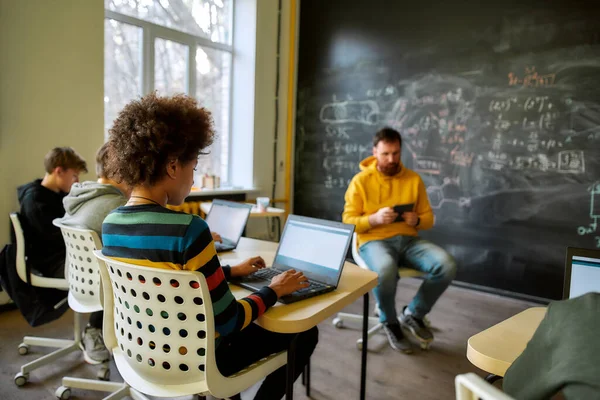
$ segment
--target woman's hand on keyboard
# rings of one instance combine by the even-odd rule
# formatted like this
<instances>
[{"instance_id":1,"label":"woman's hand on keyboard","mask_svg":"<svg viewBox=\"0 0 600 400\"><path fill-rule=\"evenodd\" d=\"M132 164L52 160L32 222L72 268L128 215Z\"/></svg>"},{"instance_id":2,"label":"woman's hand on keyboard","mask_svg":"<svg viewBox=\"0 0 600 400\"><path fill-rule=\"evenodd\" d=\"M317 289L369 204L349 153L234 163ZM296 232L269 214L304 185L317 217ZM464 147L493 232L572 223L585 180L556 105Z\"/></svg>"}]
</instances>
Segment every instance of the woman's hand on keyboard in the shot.
<instances>
[{"instance_id":1,"label":"woman's hand on keyboard","mask_svg":"<svg viewBox=\"0 0 600 400\"><path fill-rule=\"evenodd\" d=\"M214 242L221 242L222 244L222 238L219 234L215 232L211 232L211 236L212 236Z\"/></svg>"},{"instance_id":2,"label":"woman's hand on keyboard","mask_svg":"<svg viewBox=\"0 0 600 400\"><path fill-rule=\"evenodd\" d=\"M297 272L292 269L278 275L272 278L271 283L269 287L274 290L278 297L279 298L286 295L290 294L296 291L309 286L308 279L304 276L302 272Z\"/></svg>"},{"instance_id":3,"label":"woman's hand on keyboard","mask_svg":"<svg viewBox=\"0 0 600 400\"><path fill-rule=\"evenodd\" d=\"M259 256L250 258L239 264L231 267L231 277L241 277L249 275L255 272L260 269L265 268L266 266L265 262L262 257Z\"/></svg>"}]
</instances>

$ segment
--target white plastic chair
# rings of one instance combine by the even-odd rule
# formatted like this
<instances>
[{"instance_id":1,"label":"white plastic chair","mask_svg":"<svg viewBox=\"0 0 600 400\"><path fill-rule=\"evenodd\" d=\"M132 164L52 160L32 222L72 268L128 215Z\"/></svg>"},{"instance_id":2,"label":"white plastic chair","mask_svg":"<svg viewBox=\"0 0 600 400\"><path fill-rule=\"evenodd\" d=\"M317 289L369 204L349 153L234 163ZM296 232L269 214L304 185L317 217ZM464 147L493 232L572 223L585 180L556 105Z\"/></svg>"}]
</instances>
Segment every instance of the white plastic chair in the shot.
<instances>
[{"instance_id":1,"label":"white plastic chair","mask_svg":"<svg viewBox=\"0 0 600 400\"><path fill-rule=\"evenodd\" d=\"M513 398L487 382L476 374L472 373L457 375L455 379L456 399L459 400L514 400Z\"/></svg>"},{"instance_id":2,"label":"white plastic chair","mask_svg":"<svg viewBox=\"0 0 600 400\"><path fill-rule=\"evenodd\" d=\"M344 328L344 322L350 321L358 323L362 323L363 319L363 315L346 313L338 313L337 316L333 320L333 325L337 328ZM363 269L369 270L367 265L360 255L357 237L357 233L354 232L351 246L352 256L356 264ZM369 324L373 325L367 332L368 337L369 339L383 329L383 325L377 316L376 317L369 317ZM425 275L425 274L417 270L401 267L398 272L400 277L403 278L417 277ZM361 337L356 343L358 350L362 350L363 341ZM375 313L378 316L379 310L376 304ZM423 345L421 346L427 348L427 346Z\"/></svg>"},{"instance_id":3,"label":"white plastic chair","mask_svg":"<svg viewBox=\"0 0 600 400\"><path fill-rule=\"evenodd\" d=\"M132 265L103 256L101 252L95 251L96 258L100 259L104 298L104 342L112 351L118 370L128 384L137 391L156 397L173 397L197 394L202 396L209 395L219 398L231 397L245 390L287 363L287 351L274 354L228 378L220 374L215 361L215 337L213 307L206 281L200 272L160 269Z\"/></svg>"},{"instance_id":4,"label":"white plastic chair","mask_svg":"<svg viewBox=\"0 0 600 400\"><path fill-rule=\"evenodd\" d=\"M23 365L20 372L15 375L14 381L17 386L22 386L26 384L29 378L30 372L43 366L54 363L57 360L75 351L80 351L81 331L80 332L81 319L76 315L74 326L74 340L56 339L39 337L25 336L22 343L18 347L19 354L24 355L29 352L29 346L37 346L54 348L58 349L35 360ZM16 267L17 273L22 281L27 282L27 276L25 252L25 243L24 236L19 217L17 213L11 213L10 218L15 232L16 240ZM64 279L44 277L30 274L31 285L37 287L62 289L68 291L68 282Z\"/></svg>"},{"instance_id":5,"label":"white plastic chair","mask_svg":"<svg viewBox=\"0 0 600 400\"><path fill-rule=\"evenodd\" d=\"M86 313L102 311L101 282L99 264L92 251L102 249L101 241L94 230L76 228L63 225L58 219L53 221L54 225L60 228L66 245L67 261L67 277L69 285L68 303L70 308L75 312L76 316ZM71 392L71 388L107 392L117 392L127 387L126 383L108 382L99 382L95 380L64 377L62 381L62 386L56 390L56 397L60 399L69 399ZM110 370L107 362L98 370L97 378L103 380L108 380L110 376Z\"/></svg>"}]
</instances>

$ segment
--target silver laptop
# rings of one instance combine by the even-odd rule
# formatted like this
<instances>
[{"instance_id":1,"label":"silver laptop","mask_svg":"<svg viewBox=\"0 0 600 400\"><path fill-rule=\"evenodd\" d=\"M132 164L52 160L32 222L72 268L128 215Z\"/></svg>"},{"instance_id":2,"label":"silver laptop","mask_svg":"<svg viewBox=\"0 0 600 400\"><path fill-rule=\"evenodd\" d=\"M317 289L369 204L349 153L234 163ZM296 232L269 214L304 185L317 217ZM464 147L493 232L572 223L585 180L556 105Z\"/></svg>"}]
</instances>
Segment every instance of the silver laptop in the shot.
<instances>
[{"instance_id":1,"label":"silver laptop","mask_svg":"<svg viewBox=\"0 0 600 400\"><path fill-rule=\"evenodd\" d=\"M255 291L270 284L271 279L275 276L290 269L301 271L308 278L310 286L278 299L283 303L291 303L332 291L337 288L354 230L354 225L305 217L289 215L271 268L262 269L251 275L234 282L247 289Z\"/></svg>"},{"instance_id":2,"label":"silver laptop","mask_svg":"<svg viewBox=\"0 0 600 400\"><path fill-rule=\"evenodd\" d=\"M212 201L212 206L206 218L206 221L211 231L220 234L223 243L215 242L215 247L217 252L221 252L230 251L236 248L243 233L247 223L250 213L252 209L252 205L216 199Z\"/></svg>"},{"instance_id":3,"label":"silver laptop","mask_svg":"<svg viewBox=\"0 0 600 400\"><path fill-rule=\"evenodd\" d=\"M585 249L568 247L565 263L565 277L563 293L563 299L568 299L580 296L590 292L600 292L600 249Z\"/></svg>"}]
</instances>

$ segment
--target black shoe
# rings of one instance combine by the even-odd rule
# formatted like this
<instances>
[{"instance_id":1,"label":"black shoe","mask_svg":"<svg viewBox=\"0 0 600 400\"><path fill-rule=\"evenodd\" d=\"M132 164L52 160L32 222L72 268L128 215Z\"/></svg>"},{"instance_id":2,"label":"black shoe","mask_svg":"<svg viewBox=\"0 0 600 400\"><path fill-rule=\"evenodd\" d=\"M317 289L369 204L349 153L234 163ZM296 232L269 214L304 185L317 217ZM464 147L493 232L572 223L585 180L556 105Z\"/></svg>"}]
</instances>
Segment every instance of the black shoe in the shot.
<instances>
[{"instance_id":1,"label":"black shoe","mask_svg":"<svg viewBox=\"0 0 600 400\"><path fill-rule=\"evenodd\" d=\"M405 337L403 333L399 324L393 324L383 323L383 329L386 334L388 341L390 345L394 350L408 354L412 353L413 349L411 344Z\"/></svg>"},{"instance_id":2,"label":"black shoe","mask_svg":"<svg viewBox=\"0 0 600 400\"><path fill-rule=\"evenodd\" d=\"M433 334L422 319L417 318L412 315L408 315L406 312L406 307L404 307L403 311L400 316L400 322L403 327L411 332L420 342L424 342L428 343L433 341L434 337Z\"/></svg>"}]
</instances>

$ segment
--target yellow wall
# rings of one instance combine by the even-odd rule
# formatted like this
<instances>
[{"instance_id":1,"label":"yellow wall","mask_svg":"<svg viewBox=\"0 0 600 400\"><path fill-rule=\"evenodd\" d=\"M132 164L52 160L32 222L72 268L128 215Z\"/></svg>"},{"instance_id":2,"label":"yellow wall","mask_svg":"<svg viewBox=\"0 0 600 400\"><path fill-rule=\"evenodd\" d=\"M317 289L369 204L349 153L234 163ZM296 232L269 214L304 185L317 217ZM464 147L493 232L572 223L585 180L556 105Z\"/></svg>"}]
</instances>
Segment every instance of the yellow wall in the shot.
<instances>
[{"instance_id":1,"label":"yellow wall","mask_svg":"<svg viewBox=\"0 0 600 400\"><path fill-rule=\"evenodd\" d=\"M54 146L72 146L87 160L90 174L84 175L83 179L94 177L95 153L103 141L103 23L104 13L102 0L1 0L0 5L0 176L3 190L0 196L0 245L7 242L9 237L9 212L17 210L16 187L35 178L43 176L43 156Z\"/></svg>"}]
</instances>

